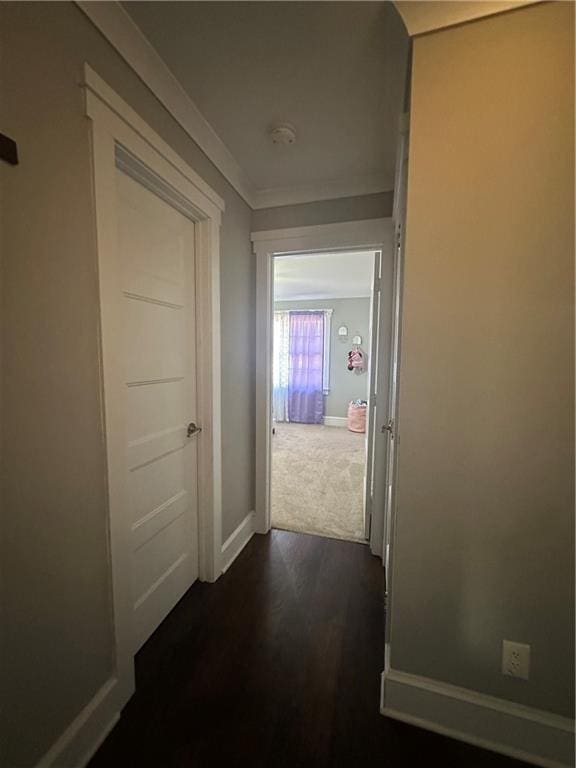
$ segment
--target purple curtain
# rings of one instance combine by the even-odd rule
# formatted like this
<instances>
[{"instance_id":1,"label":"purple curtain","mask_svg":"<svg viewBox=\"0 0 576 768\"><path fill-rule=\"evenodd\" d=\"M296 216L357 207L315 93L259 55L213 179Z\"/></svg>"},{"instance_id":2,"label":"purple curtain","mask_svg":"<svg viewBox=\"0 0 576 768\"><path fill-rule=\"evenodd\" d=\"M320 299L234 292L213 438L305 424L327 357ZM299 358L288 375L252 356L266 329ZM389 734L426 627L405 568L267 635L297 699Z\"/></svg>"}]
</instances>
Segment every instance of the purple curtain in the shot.
<instances>
[{"instance_id":1,"label":"purple curtain","mask_svg":"<svg viewBox=\"0 0 576 768\"><path fill-rule=\"evenodd\" d=\"M324 312L290 311L288 395L288 419L292 422L315 424L323 423L324 409L323 380Z\"/></svg>"}]
</instances>

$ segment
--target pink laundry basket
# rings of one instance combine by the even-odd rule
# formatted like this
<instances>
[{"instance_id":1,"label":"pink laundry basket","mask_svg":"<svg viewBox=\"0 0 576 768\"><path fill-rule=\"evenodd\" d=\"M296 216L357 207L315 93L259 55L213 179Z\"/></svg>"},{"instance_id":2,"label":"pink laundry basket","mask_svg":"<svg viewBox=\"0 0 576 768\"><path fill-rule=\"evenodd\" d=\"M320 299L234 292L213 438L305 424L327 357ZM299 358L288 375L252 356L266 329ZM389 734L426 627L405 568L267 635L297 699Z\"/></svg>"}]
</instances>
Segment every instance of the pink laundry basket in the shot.
<instances>
[{"instance_id":1,"label":"pink laundry basket","mask_svg":"<svg viewBox=\"0 0 576 768\"><path fill-rule=\"evenodd\" d=\"M349 431L360 433L365 433L366 429L366 411L367 407L364 403L360 405L350 401L348 408L347 425Z\"/></svg>"}]
</instances>

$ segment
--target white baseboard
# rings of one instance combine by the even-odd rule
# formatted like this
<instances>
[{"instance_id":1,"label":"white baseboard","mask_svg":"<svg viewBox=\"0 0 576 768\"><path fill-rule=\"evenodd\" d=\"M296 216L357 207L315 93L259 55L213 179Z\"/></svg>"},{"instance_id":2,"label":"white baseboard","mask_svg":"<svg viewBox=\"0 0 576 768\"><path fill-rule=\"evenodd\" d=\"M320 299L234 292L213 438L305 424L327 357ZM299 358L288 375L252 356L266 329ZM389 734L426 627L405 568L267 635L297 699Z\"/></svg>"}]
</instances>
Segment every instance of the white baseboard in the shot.
<instances>
[{"instance_id":1,"label":"white baseboard","mask_svg":"<svg viewBox=\"0 0 576 768\"><path fill-rule=\"evenodd\" d=\"M227 539L222 546L221 558L222 568L222 573L226 572L252 537L255 532L255 512L250 512Z\"/></svg>"},{"instance_id":2,"label":"white baseboard","mask_svg":"<svg viewBox=\"0 0 576 768\"><path fill-rule=\"evenodd\" d=\"M347 427L347 419L348 418L344 417L324 416L323 422L325 426L342 427Z\"/></svg>"},{"instance_id":3,"label":"white baseboard","mask_svg":"<svg viewBox=\"0 0 576 768\"><path fill-rule=\"evenodd\" d=\"M115 690L118 682L116 678L111 678L99 690L37 764L36 768L84 768L87 764L118 720L120 715Z\"/></svg>"},{"instance_id":4,"label":"white baseboard","mask_svg":"<svg viewBox=\"0 0 576 768\"><path fill-rule=\"evenodd\" d=\"M382 674L381 713L386 716L545 768L567 768L574 765L574 721L564 717L430 679L389 669Z\"/></svg>"}]
</instances>

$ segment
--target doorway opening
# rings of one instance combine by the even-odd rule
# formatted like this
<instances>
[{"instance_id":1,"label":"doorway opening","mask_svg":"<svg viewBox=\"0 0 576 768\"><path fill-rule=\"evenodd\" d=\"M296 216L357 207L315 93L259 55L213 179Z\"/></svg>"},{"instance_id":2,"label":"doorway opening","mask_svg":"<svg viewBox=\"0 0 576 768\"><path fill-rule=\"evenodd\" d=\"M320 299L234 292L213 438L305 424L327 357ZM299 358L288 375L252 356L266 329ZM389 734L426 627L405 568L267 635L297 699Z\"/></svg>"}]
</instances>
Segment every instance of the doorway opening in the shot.
<instances>
[{"instance_id":1,"label":"doorway opening","mask_svg":"<svg viewBox=\"0 0 576 768\"><path fill-rule=\"evenodd\" d=\"M370 387L373 288L376 252L368 250L291 254L274 258L273 285L274 289L272 385L271 525L276 528L365 543L370 534L369 497L367 463L370 456L368 406Z\"/></svg>"},{"instance_id":2,"label":"doorway opening","mask_svg":"<svg viewBox=\"0 0 576 768\"><path fill-rule=\"evenodd\" d=\"M384 218L251 233L257 262L256 406L256 492L255 529L263 534L276 527L355 541L367 541L373 554L384 558L390 472L386 470L391 438L391 395L394 326L396 258L393 219ZM350 312L359 298L365 302L360 315Z\"/></svg>"},{"instance_id":3,"label":"doorway opening","mask_svg":"<svg viewBox=\"0 0 576 768\"><path fill-rule=\"evenodd\" d=\"M298 413L320 410L320 415L308 426L307 434L312 434L311 426L330 427L328 434L345 439L348 422L348 407L351 401L365 414L351 413L352 424L366 423L354 436L363 444L364 470L359 466L363 502L364 526L337 532L318 525L318 517L310 508L298 531L315 524L310 533L369 542L371 552L382 558L387 550L384 539L388 528L389 485L393 475L388 469L389 445L393 438L392 416L395 346L393 329L397 298L395 290L397 267L393 219L381 218L252 233L256 263L256 490L255 531L265 534L275 525L296 529L293 520L286 524L272 517L273 450L282 464L282 449L286 447L289 429L297 433ZM335 281L335 270L325 270L327 277L321 282L316 275L312 292L300 294L298 307L282 307L280 301L287 298L275 284L276 262L279 276L286 272L283 283L297 292L297 273L289 274L307 259L319 266L338 256L354 258L357 272L361 253L369 254L372 261L371 290L367 297L370 308L367 335L351 321L336 322L334 300L312 295ZM288 323L288 330L282 333L290 346L290 308L295 314L293 325L294 335L305 335L298 309L307 317L306 323L316 323L317 345L322 351L315 361L316 395L296 393L294 404L291 399L290 379L286 380L286 353L290 377L290 351L284 353L284 384L286 391L282 394L281 367L278 359L276 389L274 393L274 323ZM326 407L333 381L331 370L327 382L325 348L340 365L344 354L344 375L367 380L368 395L357 391L345 397L345 415L332 416ZM284 466L285 486L275 490L290 501L296 488L307 491L306 479L318 480L301 450L304 441L295 434L291 451L298 466ZM338 481L323 480L324 491L332 496ZM353 361L365 367L366 374L346 370ZM341 343L333 337L345 325L347 340ZM334 515L329 503L320 516L326 519ZM288 313L287 317L276 320L275 311ZM349 462L349 449L343 448L340 454ZM293 377L292 391L302 384ZM325 339L328 323L330 328L330 345ZM347 467L341 465L340 480ZM326 461L337 464L333 458Z\"/></svg>"}]
</instances>

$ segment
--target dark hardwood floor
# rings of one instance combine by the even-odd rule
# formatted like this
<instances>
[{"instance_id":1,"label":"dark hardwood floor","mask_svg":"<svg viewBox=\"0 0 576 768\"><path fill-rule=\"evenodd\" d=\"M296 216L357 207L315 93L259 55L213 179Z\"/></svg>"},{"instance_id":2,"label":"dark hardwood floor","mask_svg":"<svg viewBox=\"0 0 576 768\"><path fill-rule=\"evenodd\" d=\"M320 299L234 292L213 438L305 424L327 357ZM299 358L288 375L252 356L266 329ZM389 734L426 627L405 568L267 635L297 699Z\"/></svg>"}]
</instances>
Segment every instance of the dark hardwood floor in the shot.
<instances>
[{"instance_id":1,"label":"dark hardwood floor","mask_svg":"<svg viewBox=\"0 0 576 768\"><path fill-rule=\"evenodd\" d=\"M117 725L90 763L90 768L130 767L179 768L234 766L293 768L308 766L315 768L410 766L423 762L463 768L517 768L524 764L381 717L378 710L380 673L383 667L383 569L365 545L273 530L268 536L255 536L227 573L216 584L195 584L136 656L137 690Z\"/></svg>"}]
</instances>

